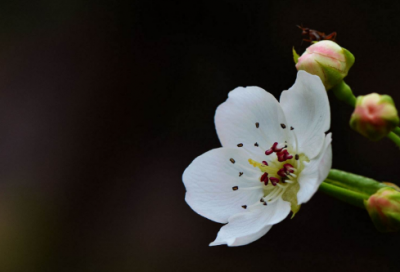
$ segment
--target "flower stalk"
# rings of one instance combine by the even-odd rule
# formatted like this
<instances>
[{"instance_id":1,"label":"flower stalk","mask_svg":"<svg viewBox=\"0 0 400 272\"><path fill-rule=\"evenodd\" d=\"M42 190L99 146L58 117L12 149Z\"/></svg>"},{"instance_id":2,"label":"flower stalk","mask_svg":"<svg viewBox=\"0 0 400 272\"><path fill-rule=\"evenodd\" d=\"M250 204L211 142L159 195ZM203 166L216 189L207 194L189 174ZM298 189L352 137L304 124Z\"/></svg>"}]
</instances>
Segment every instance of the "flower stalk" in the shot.
<instances>
[{"instance_id":1,"label":"flower stalk","mask_svg":"<svg viewBox=\"0 0 400 272\"><path fill-rule=\"evenodd\" d=\"M328 175L326 182L331 184L337 186L356 192L370 196L380 189L384 187L388 187L388 186L373 179L351 173L335 169L331 169Z\"/></svg>"},{"instance_id":2,"label":"flower stalk","mask_svg":"<svg viewBox=\"0 0 400 272\"><path fill-rule=\"evenodd\" d=\"M392 131L394 133L399 136L400 136L400 128L399 127L395 127Z\"/></svg>"},{"instance_id":3,"label":"flower stalk","mask_svg":"<svg viewBox=\"0 0 400 272\"><path fill-rule=\"evenodd\" d=\"M335 198L347 203L355 206L361 208L366 209L365 204L371 196L375 194L380 190L387 188L393 188L387 184L379 182L373 179L351 173L335 169L330 169L328 176L320 186L319 190Z\"/></svg>"},{"instance_id":4,"label":"flower stalk","mask_svg":"<svg viewBox=\"0 0 400 272\"><path fill-rule=\"evenodd\" d=\"M356 98L353 93L349 85L348 85L343 81L341 81L341 82L332 88L332 90L336 97L340 100L344 102L353 107L356 105Z\"/></svg>"},{"instance_id":5,"label":"flower stalk","mask_svg":"<svg viewBox=\"0 0 400 272\"><path fill-rule=\"evenodd\" d=\"M359 193L331 184L329 179L327 179L320 185L319 190L325 193L342 201L360 208L364 208L364 200L366 200L369 198L367 195Z\"/></svg>"},{"instance_id":6,"label":"flower stalk","mask_svg":"<svg viewBox=\"0 0 400 272\"><path fill-rule=\"evenodd\" d=\"M391 140L400 148L400 136L392 131L393 132L391 132L386 136Z\"/></svg>"}]
</instances>

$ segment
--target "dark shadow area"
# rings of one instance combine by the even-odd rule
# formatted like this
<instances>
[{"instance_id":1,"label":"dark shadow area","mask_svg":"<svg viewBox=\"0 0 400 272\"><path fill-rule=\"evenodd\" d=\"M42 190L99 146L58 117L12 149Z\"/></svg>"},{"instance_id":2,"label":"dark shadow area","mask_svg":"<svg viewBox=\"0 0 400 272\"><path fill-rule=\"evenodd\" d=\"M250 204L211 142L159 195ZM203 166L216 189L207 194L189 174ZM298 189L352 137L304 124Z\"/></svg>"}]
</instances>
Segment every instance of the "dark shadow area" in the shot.
<instances>
[{"instance_id":1,"label":"dark shadow area","mask_svg":"<svg viewBox=\"0 0 400 272\"><path fill-rule=\"evenodd\" d=\"M294 83L296 74L291 51L293 45L301 53L305 48L297 23L328 33L338 31L337 41L355 55L356 61L346 81L357 95L374 92L390 94L400 106L398 71L400 39L400 2L338 1L334 2L308 1L107 1L43 1L15 1L0 4L0 241L0 271L260 271L399 271L398 254L399 234L381 234L375 230L366 212L339 202L318 192L292 220L286 219L253 244L238 248L208 247L221 226L197 215L184 201L185 190L181 178L183 171L195 157L220 145L214 126L214 115L217 106L226 100L228 92L238 86L260 86L277 97ZM333 144L333 167L400 184L399 151L388 139L373 143L351 130L348 125L352 110L329 94L331 100Z\"/></svg>"}]
</instances>

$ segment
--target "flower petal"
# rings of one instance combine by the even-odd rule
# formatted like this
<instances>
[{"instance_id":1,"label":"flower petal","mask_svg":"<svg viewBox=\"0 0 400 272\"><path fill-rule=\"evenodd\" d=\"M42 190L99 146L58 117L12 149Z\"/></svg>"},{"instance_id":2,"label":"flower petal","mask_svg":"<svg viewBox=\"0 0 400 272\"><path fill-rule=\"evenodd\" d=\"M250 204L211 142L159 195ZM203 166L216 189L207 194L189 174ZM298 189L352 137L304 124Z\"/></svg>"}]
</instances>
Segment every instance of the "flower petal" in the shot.
<instances>
[{"instance_id":1,"label":"flower petal","mask_svg":"<svg viewBox=\"0 0 400 272\"><path fill-rule=\"evenodd\" d=\"M249 206L259 201L263 194L262 183L258 181L261 175L259 170L250 165L248 161L249 157L248 153L244 150L229 148L217 148L209 151L196 158L186 169L183 174L183 181L187 190L186 197L186 201L192 209L201 215L211 220L222 223L227 223L230 216L244 211L243 205ZM236 185L238 189L232 190Z\"/></svg>"},{"instance_id":2,"label":"flower petal","mask_svg":"<svg viewBox=\"0 0 400 272\"><path fill-rule=\"evenodd\" d=\"M263 155L263 152L271 147L274 142L282 143L289 140L287 123L285 116L279 103L273 95L258 87L238 87L229 93L229 98L217 108L215 118L216 130L222 145L225 147L236 147L237 149L238 144L243 144L243 148L256 155ZM259 160L263 158L257 157L253 158ZM260 152L260 147L264 150Z\"/></svg>"},{"instance_id":3,"label":"flower petal","mask_svg":"<svg viewBox=\"0 0 400 272\"><path fill-rule=\"evenodd\" d=\"M332 165L331 133L326 135L324 143L324 148L317 157L312 160L308 163L306 165L302 172L300 173L299 178L300 189L297 196L299 205L300 204L307 202L315 193L320 185L327 176Z\"/></svg>"},{"instance_id":4,"label":"flower petal","mask_svg":"<svg viewBox=\"0 0 400 272\"><path fill-rule=\"evenodd\" d=\"M319 154L323 145L325 133L330 127L330 106L326 91L319 77L309 74L304 71L298 71L297 78L295 84L287 91L283 91L280 98L281 106L284 112L289 125L294 127L294 131L298 139L299 148L299 152L303 152L311 159Z\"/></svg>"},{"instance_id":5,"label":"flower petal","mask_svg":"<svg viewBox=\"0 0 400 272\"><path fill-rule=\"evenodd\" d=\"M215 241L209 245L212 246L226 244L229 246L239 246L248 244L258 239L262 236L267 233L272 226L286 218L290 211L290 203L282 200L283 199L278 199L277 201L265 206L261 203L257 204L247 211L240 213L229 218L229 223L221 228Z\"/></svg>"}]
</instances>

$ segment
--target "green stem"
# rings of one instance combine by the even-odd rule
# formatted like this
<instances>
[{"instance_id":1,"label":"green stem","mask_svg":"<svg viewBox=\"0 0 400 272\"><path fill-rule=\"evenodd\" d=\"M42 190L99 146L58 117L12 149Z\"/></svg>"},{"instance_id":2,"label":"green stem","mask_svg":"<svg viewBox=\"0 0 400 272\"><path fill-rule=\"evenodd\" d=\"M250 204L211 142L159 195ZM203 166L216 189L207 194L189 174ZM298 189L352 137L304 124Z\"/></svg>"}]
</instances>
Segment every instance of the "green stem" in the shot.
<instances>
[{"instance_id":1,"label":"green stem","mask_svg":"<svg viewBox=\"0 0 400 272\"><path fill-rule=\"evenodd\" d=\"M335 95L338 99L343 101L350 105L350 106L355 107L356 103L356 98L353 93L350 87L343 81L341 82L332 88L332 90Z\"/></svg>"},{"instance_id":2,"label":"green stem","mask_svg":"<svg viewBox=\"0 0 400 272\"><path fill-rule=\"evenodd\" d=\"M396 127L391 131L393 132L397 135L400 136L400 127Z\"/></svg>"},{"instance_id":3,"label":"green stem","mask_svg":"<svg viewBox=\"0 0 400 272\"><path fill-rule=\"evenodd\" d=\"M384 187L389 187L384 184L373 179L362 176L347 172L335 169L331 169L329 173L326 181L331 184L337 186L344 188L370 196L380 189Z\"/></svg>"},{"instance_id":4,"label":"green stem","mask_svg":"<svg viewBox=\"0 0 400 272\"><path fill-rule=\"evenodd\" d=\"M319 188L319 190L342 201L364 209L364 200L368 200L369 196L364 194L358 193L344 188L338 187L334 185L327 182L322 182L322 183Z\"/></svg>"},{"instance_id":5,"label":"green stem","mask_svg":"<svg viewBox=\"0 0 400 272\"><path fill-rule=\"evenodd\" d=\"M354 205L358 207L364 208L364 200L366 200L372 195L376 193L379 189L384 188L389 186L373 179L339 170L335 169L330 169L328 176L322 184L320 185L319 190L327 194L347 203Z\"/></svg>"},{"instance_id":6,"label":"green stem","mask_svg":"<svg viewBox=\"0 0 400 272\"><path fill-rule=\"evenodd\" d=\"M400 137L393 132L391 132L386 136L391 140L399 147L400 147Z\"/></svg>"}]
</instances>

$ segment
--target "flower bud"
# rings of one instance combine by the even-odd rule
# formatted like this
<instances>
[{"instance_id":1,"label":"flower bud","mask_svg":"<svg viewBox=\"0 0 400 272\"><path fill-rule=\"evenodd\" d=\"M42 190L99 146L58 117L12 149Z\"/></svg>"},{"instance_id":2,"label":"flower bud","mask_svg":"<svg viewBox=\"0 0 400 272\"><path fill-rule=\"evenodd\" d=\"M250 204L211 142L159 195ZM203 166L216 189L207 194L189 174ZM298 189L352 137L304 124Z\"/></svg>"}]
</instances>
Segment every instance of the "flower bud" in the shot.
<instances>
[{"instance_id":1,"label":"flower bud","mask_svg":"<svg viewBox=\"0 0 400 272\"><path fill-rule=\"evenodd\" d=\"M359 96L356 102L356 106L350 120L350 126L361 134L370 139L376 141L388 135L392 129L394 129L399 123L399 119L395 105L391 97L387 95L380 95L376 93L373 93L365 96Z\"/></svg>"},{"instance_id":2,"label":"flower bud","mask_svg":"<svg viewBox=\"0 0 400 272\"><path fill-rule=\"evenodd\" d=\"M327 91L341 82L347 75L349 70L354 63L354 56L347 50L341 47L336 42L325 40L315 43L308 47L301 57L299 57L296 66L297 70L303 70L309 73L320 77Z\"/></svg>"},{"instance_id":3,"label":"flower bud","mask_svg":"<svg viewBox=\"0 0 400 272\"><path fill-rule=\"evenodd\" d=\"M374 224L379 231L384 232L392 232L400 230L400 192L393 188L387 187L379 190L374 194L370 196L368 200L364 202L366 208Z\"/></svg>"}]
</instances>

